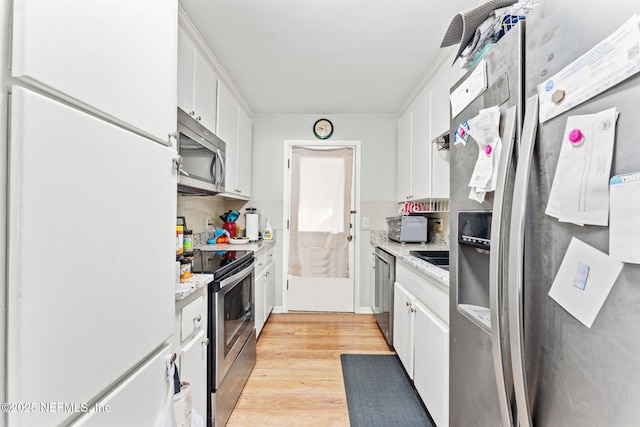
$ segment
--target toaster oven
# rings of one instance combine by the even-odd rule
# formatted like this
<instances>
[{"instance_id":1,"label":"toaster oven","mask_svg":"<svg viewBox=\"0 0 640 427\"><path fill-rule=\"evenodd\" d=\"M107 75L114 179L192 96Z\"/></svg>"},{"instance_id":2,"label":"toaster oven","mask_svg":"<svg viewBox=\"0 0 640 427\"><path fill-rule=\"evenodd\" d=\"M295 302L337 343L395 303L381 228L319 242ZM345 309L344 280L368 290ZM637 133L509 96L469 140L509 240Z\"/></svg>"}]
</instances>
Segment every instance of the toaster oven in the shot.
<instances>
[{"instance_id":1,"label":"toaster oven","mask_svg":"<svg viewBox=\"0 0 640 427\"><path fill-rule=\"evenodd\" d=\"M403 242L426 243L429 241L428 230L428 222L426 217L422 216L401 216L397 217L390 217L386 219L388 227L388 239L394 241L403 243Z\"/></svg>"}]
</instances>

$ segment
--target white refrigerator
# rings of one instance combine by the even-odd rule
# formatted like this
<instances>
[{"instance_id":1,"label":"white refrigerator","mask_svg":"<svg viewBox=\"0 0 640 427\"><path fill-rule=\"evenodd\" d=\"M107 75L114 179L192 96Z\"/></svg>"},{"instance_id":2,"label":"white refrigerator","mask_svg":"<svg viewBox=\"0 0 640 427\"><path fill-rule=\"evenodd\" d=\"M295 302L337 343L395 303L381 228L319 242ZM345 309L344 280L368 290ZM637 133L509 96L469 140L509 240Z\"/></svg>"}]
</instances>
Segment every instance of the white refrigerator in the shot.
<instances>
[{"instance_id":1,"label":"white refrigerator","mask_svg":"<svg viewBox=\"0 0 640 427\"><path fill-rule=\"evenodd\" d=\"M177 0L150 1L15 0L12 6L11 76L4 85L9 88L7 222L7 272L6 401L13 405L3 421L10 426L56 425L161 425L166 401L171 397L166 371L174 318L176 172L173 166L176 151L169 134L175 131Z\"/></svg>"}]
</instances>

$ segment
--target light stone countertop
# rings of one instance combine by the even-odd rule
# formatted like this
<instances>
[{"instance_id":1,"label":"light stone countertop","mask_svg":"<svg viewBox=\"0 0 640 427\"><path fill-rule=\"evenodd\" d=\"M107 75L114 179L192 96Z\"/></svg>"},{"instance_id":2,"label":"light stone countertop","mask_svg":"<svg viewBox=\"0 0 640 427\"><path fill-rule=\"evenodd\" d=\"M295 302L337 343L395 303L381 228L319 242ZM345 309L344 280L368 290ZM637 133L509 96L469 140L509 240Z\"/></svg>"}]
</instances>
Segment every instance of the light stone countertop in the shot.
<instances>
[{"instance_id":1,"label":"light stone countertop","mask_svg":"<svg viewBox=\"0 0 640 427\"><path fill-rule=\"evenodd\" d=\"M420 273L438 281L444 286L448 293L449 281L449 271L440 268L418 258L410 255L410 251L415 250L436 251L437 250L449 250L449 244L437 242L424 244L418 243L398 243L393 241L389 241L386 236L379 233L372 233L370 241L373 247L379 247L384 250L395 256L397 262L399 261Z\"/></svg>"},{"instance_id":2,"label":"light stone countertop","mask_svg":"<svg viewBox=\"0 0 640 427\"><path fill-rule=\"evenodd\" d=\"M234 244L213 244L215 245L205 244L197 245L193 248L197 250L222 251L235 251L246 250L253 251L255 256L275 246L275 240L259 240L261 241L238 245ZM213 274L194 274L188 282L176 284L175 295L175 300L182 300L206 285L213 281Z\"/></svg>"},{"instance_id":3,"label":"light stone countertop","mask_svg":"<svg viewBox=\"0 0 640 427\"><path fill-rule=\"evenodd\" d=\"M213 274L194 274L188 282L183 282L176 284L175 295L175 300L183 300L188 296L192 294L206 285L213 281Z\"/></svg>"}]
</instances>

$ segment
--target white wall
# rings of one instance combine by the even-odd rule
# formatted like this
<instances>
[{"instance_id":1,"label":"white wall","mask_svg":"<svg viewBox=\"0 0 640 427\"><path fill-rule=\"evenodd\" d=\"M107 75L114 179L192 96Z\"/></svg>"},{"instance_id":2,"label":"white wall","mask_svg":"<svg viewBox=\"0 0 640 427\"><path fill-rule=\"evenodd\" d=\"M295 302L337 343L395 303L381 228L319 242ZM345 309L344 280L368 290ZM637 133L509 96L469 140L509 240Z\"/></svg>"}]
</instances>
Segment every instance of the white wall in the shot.
<instances>
[{"instance_id":1,"label":"white wall","mask_svg":"<svg viewBox=\"0 0 640 427\"><path fill-rule=\"evenodd\" d=\"M370 308L371 291L373 287L369 243L370 229L386 229L385 218L396 213L395 193L396 189L396 118L392 115L256 115L253 122L252 197L251 205L261 210L261 221L266 217L271 218L277 240L285 224L282 213L283 206L284 164L284 140L315 140L312 130L313 125L318 118L325 117L333 122L334 132L330 140L361 140L361 197L360 215L370 217L370 228L360 232L361 260L360 264L361 278L356 278L360 291L360 300L358 306L365 310ZM283 274L280 267L276 272L276 306L282 306L282 280ZM277 259L282 259L282 243L278 242L275 249Z\"/></svg>"}]
</instances>

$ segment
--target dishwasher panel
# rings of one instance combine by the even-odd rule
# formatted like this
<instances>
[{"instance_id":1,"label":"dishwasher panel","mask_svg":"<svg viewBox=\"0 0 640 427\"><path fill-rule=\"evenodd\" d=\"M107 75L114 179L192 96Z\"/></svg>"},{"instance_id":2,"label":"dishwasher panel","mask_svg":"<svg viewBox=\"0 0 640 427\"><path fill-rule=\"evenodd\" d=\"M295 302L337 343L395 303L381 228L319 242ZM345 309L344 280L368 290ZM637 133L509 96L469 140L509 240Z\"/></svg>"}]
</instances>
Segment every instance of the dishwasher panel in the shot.
<instances>
[{"instance_id":1,"label":"dishwasher panel","mask_svg":"<svg viewBox=\"0 0 640 427\"><path fill-rule=\"evenodd\" d=\"M372 309L379 327L390 346L393 344L393 285L395 281L395 257L377 246L375 249L375 284L374 299Z\"/></svg>"}]
</instances>

